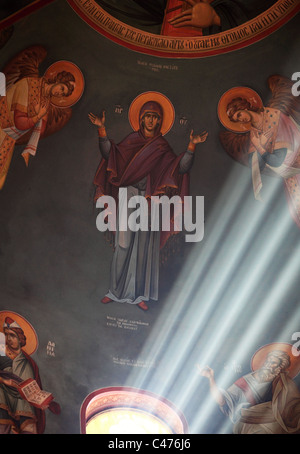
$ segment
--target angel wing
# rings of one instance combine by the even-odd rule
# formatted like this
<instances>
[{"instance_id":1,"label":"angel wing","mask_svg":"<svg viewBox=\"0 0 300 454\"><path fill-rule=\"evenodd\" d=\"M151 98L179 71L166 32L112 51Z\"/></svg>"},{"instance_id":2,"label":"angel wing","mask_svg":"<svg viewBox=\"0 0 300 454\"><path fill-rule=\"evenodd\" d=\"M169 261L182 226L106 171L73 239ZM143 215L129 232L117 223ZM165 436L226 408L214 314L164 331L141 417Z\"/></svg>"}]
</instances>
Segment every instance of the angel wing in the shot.
<instances>
[{"instance_id":1,"label":"angel wing","mask_svg":"<svg viewBox=\"0 0 300 454\"><path fill-rule=\"evenodd\" d=\"M70 119L72 115L72 109L70 108L61 108L50 105L50 107L48 113L47 125L43 135L43 137L46 137L56 132L61 129L67 124Z\"/></svg>"},{"instance_id":2,"label":"angel wing","mask_svg":"<svg viewBox=\"0 0 300 454\"><path fill-rule=\"evenodd\" d=\"M243 165L248 166L248 155L247 151L249 147L250 141L250 133L236 133L229 131L222 131L219 135L220 140L223 147L228 154L236 161Z\"/></svg>"},{"instance_id":3,"label":"angel wing","mask_svg":"<svg viewBox=\"0 0 300 454\"><path fill-rule=\"evenodd\" d=\"M39 67L42 62L46 57L47 53L46 49L42 46L38 45L33 46L29 47L19 53L8 62L2 70L6 77L6 90L13 84L17 82L26 77L40 77L39 71Z\"/></svg>"},{"instance_id":4,"label":"angel wing","mask_svg":"<svg viewBox=\"0 0 300 454\"><path fill-rule=\"evenodd\" d=\"M292 89L293 81L283 76L277 75L273 75L268 78L268 85L270 89L271 93L271 97L269 101L266 105L269 107L280 110L284 114L292 117L296 122L296 123L300 124L300 96L293 96Z\"/></svg>"}]
</instances>

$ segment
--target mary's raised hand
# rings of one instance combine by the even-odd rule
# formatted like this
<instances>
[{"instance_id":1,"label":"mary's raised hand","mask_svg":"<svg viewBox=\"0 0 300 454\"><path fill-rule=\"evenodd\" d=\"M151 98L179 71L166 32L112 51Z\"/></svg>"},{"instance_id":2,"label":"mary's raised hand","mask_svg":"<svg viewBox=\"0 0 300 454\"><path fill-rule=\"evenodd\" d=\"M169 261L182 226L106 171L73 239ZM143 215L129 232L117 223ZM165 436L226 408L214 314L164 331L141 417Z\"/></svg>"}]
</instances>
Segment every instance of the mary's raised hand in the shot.
<instances>
[{"instance_id":1,"label":"mary's raised hand","mask_svg":"<svg viewBox=\"0 0 300 454\"><path fill-rule=\"evenodd\" d=\"M102 110L102 111L100 115L101 116L97 116L92 113L91 112L88 116L91 122L92 123L96 125L96 126L100 128L105 126L105 110Z\"/></svg>"},{"instance_id":2,"label":"mary's raised hand","mask_svg":"<svg viewBox=\"0 0 300 454\"><path fill-rule=\"evenodd\" d=\"M208 134L207 130L198 135L193 135L193 131L192 130L190 136L190 140L193 144L197 145L195 144L201 143L206 141Z\"/></svg>"}]
</instances>

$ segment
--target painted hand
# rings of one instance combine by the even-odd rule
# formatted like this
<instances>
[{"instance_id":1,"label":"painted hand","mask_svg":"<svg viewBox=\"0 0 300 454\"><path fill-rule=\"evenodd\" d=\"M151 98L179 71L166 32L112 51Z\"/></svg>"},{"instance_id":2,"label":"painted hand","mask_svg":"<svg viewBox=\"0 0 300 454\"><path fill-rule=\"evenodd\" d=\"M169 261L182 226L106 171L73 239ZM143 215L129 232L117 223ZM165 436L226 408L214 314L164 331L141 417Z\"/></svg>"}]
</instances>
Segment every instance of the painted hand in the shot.
<instances>
[{"instance_id":1,"label":"painted hand","mask_svg":"<svg viewBox=\"0 0 300 454\"><path fill-rule=\"evenodd\" d=\"M200 375L205 377L211 380L212 379L214 378L214 370L207 366L203 367L200 367L198 364L197 366L198 370Z\"/></svg>"},{"instance_id":2,"label":"painted hand","mask_svg":"<svg viewBox=\"0 0 300 454\"><path fill-rule=\"evenodd\" d=\"M255 148L260 152L264 152L267 144L272 134L272 131L261 134L259 134L258 131L254 131L252 135L251 136L251 141Z\"/></svg>"},{"instance_id":3,"label":"painted hand","mask_svg":"<svg viewBox=\"0 0 300 454\"><path fill-rule=\"evenodd\" d=\"M205 131L203 132L199 135L193 135L193 129L190 134L190 142L194 144L195 145L199 143L205 142L207 138L208 134L209 133Z\"/></svg>"},{"instance_id":4,"label":"painted hand","mask_svg":"<svg viewBox=\"0 0 300 454\"><path fill-rule=\"evenodd\" d=\"M98 117L92 113L91 113L88 115L91 122L100 128L105 126L105 110L102 110L102 111L99 117Z\"/></svg>"},{"instance_id":5,"label":"painted hand","mask_svg":"<svg viewBox=\"0 0 300 454\"><path fill-rule=\"evenodd\" d=\"M33 104L33 107L38 118L39 119L43 118L45 116L49 109L50 103L50 99L47 98L40 103L39 104L36 100Z\"/></svg>"},{"instance_id":6,"label":"painted hand","mask_svg":"<svg viewBox=\"0 0 300 454\"><path fill-rule=\"evenodd\" d=\"M49 109L50 104L50 100L48 97L46 100L42 101L38 114L39 119L40 118L43 118L45 116Z\"/></svg>"},{"instance_id":7,"label":"painted hand","mask_svg":"<svg viewBox=\"0 0 300 454\"><path fill-rule=\"evenodd\" d=\"M210 5L208 1L198 3L194 0L185 0L192 6L188 10L184 11L178 15L173 18L169 20L169 23L176 28L185 27L190 26L198 28L205 28L214 25L220 25L220 18L215 11Z\"/></svg>"}]
</instances>

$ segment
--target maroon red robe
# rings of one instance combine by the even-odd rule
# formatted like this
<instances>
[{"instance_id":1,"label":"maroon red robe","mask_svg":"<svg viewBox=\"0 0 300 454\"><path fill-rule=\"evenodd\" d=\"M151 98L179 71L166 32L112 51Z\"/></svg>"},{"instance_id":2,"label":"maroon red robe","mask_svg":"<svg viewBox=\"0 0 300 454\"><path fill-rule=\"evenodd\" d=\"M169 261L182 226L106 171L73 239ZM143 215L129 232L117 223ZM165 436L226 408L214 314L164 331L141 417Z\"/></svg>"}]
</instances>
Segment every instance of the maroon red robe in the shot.
<instances>
[{"instance_id":1,"label":"maroon red robe","mask_svg":"<svg viewBox=\"0 0 300 454\"><path fill-rule=\"evenodd\" d=\"M118 192L120 187L126 187L137 184L147 176L147 181L145 197L149 199L152 196L166 195L170 197L174 195L179 195L182 199L189 194L189 173L179 174L179 163L184 153L177 156L172 150L165 138L159 133L153 138L145 138L141 130L131 133L122 141L117 145L112 142L109 158L108 160L102 158L94 179L94 183L96 187L95 200L104 195L112 196L117 202ZM161 232L161 238L160 243L162 248L172 233L176 233L172 226L170 232Z\"/></svg>"}]
</instances>

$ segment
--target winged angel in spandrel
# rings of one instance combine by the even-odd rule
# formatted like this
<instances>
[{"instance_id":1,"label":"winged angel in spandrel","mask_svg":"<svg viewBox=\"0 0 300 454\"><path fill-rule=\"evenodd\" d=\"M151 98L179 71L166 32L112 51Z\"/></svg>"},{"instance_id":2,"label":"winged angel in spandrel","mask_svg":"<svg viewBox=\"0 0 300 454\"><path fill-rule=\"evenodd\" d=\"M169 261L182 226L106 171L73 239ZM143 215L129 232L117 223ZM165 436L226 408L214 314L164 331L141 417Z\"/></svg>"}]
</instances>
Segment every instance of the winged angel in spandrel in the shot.
<instances>
[{"instance_id":1,"label":"winged angel in spandrel","mask_svg":"<svg viewBox=\"0 0 300 454\"><path fill-rule=\"evenodd\" d=\"M268 86L271 92L270 100L264 105L259 95L252 89L245 87L235 87L229 90L221 97L218 107L219 119L228 131L222 131L220 135L221 142L226 152L237 161L251 168L254 194L256 199L261 200L262 174L277 176L283 180L287 201L292 217L300 228L300 97L292 96L292 82L288 78L278 75L273 75L268 78Z\"/></svg>"},{"instance_id":2,"label":"winged angel in spandrel","mask_svg":"<svg viewBox=\"0 0 300 454\"><path fill-rule=\"evenodd\" d=\"M0 190L4 186L14 150L15 145L24 145L22 155L27 166L30 158L36 154L39 139L46 137L62 129L71 118L72 111L71 107L77 102L83 93L84 81L81 71L75 64L67 61L59 61L50 66L42 77L39 72L39 67L48 54L44 47L37 45L25 49L13 58L1 71L6 75L6 96L0 97Z\"/></svg>"}]
</instances>

